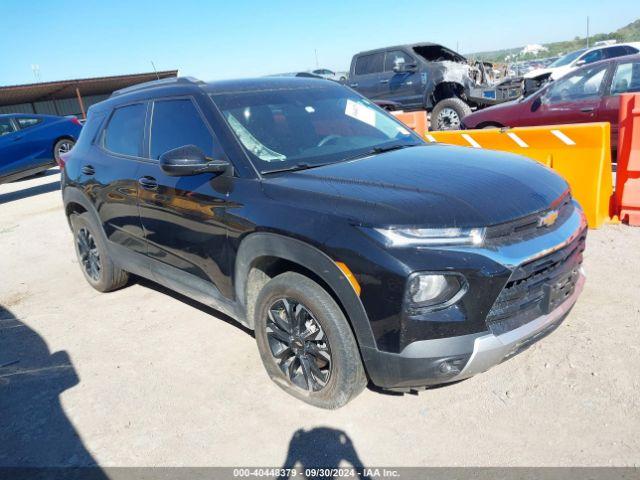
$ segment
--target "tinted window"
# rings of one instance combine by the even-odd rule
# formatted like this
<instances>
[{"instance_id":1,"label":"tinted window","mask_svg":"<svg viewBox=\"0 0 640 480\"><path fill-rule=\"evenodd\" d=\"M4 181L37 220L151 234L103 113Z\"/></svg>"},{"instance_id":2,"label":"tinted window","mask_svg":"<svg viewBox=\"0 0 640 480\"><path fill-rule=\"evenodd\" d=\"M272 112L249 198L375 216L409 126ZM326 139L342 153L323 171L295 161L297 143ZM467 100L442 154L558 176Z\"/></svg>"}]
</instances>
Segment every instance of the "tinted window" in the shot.
<instances>
[{"instance_id":1,"label":"tinted window","mask_svg":"<svg viewBox=\"0 0 640 480\"><path fill-rule=\"evenodd\" d=\"M355 74L358 75L362 75L383 72L384 53L377 53L375 54L367 55L359 57L356 61Z\"/></svg>"},{"instance_id":2,"label":"tinted window","mask_svg":"<svg viewBox=\"0 0 640 480\"><path fill-rule=\"evenodd\" d=\"M611 85L611 94L618 94L628 92L640 92L640 61L636 61L636 62L622 63L617 66Z\"/></svg>"},{"instance_id":3,"label":"tinted window","mask_svg":"<svg viewBox=\"0 0 640 480\"><path fill-rule=\"evenodd\" d=\"M194 145L198 147L209 156L213 154L213 138L192 101L188 99L181 99L177 100L156 101L154 105L151 132L151 158L157 159L164 153L170 150L187 145Z\"/></svg>"},{"instance_id":4,"label":"tinted window","mask_svg":"<svg viewBox=\"0 0 640 480\"><path fill-rule=\"evenodd\" d=\"M403 63L406 65L414 63L414 60L407 54L402 51L398 50L386 52L385 67L385 71L393 71L394 66L397 64Z\"/></svg>"},{"instance_id":5,"label":"tinted window","mask_svg":"<svg viewBox=\"0 0 640 480\"><path fill-rule=\"evenodd\" d=\"M9 118L0 118L0 136L2 136L13 132L14 131L14 127L12 123Z\"/></svg>"},{"instance_id":6,"label":"tinted window","mask_svg":"<svg viewBox=\"0 0 640 480\"><path fill-rule=\"evenodd\" d=\"M612 58L627 55L627 51L626 47L622 46L616 46L605 49L605 54L606 58Z\"/></svg>"},{"instance_id":7,"label":"tinted window","mask_svg":"<svg viewBox=\"0 0 640 480\"><path fill-rule=\"evenodd\" d=\"M41 122L43 120L36 118L17 118L16 120L21 130L22 129L28 128L37 124Z\"/></svg>"},{"instance_id":8,"label":"tinted window","mask_svg":"<svg viewBox=\"0 0 640 480\"><path fill-rule=\"evenodd\" d=\"M580 60L584 61L585 65L586 64L592 63L600 60L605 57L603 57L603 51L601 50L594 50L584 55Z\"/></svg>"},{"instance_id":9,"label":"tinted window","mask_svg":"<svg viewBox=\"0 0 640 480\"><path fill-rule=\"evenodd\" d=\"M142 156L142 142L145 119L146 105L142 104L136 104L119 108L115 110L110 120L105 132L104 145L106 149L115 153L133 156Z\"/></svg>"},{"instance_id":10,"label":"tinted window","mask_svg":"<svg viewBox=\"0 0 640 480\"><path fill-rule=\"evenodd\" d=\"M624 46L625 50L626 50L627 54L635 54L640 53L640 50L639 50L636 48L629 46Z\"/></svg>"},{"instance_id":11,"label":"tinted window","mask_svg":"<svg viewBox=\"0 0 640 480\"><path fill-rule=\"evenodd\" d=\"M556 102L572 101L599 95L602 83L606 70L606 66L600 66L581 69L574 72L553 83L549 89L547 96L551 101Z\"/></svg>"}]
</instances>

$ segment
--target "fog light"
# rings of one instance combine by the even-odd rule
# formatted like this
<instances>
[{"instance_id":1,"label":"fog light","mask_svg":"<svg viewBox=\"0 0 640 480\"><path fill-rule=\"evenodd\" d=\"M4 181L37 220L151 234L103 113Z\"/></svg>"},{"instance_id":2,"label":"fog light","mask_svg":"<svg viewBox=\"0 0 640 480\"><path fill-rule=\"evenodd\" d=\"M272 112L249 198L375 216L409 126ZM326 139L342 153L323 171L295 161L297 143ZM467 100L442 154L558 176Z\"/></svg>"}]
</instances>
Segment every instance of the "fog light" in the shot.
<instances>
[{"instance_id":1,"label":"fog light","mask_svg":"<svg viewBox=\"0 0 640 480\"><path fill-rule=\"evenodd\" d=\"M437 369L437 374L440 376L447 377L447 376L451 377L459 374L462 370L468 359L468 355L463 357L451 358L441 361Z\"/></svg>"},{"instance_id":2,"label":"fog light","mask_svg":"<svg viewBox=\"0 0 640 480\"><path fill-rule=\"evenodd\" d=\"M411 308L417 308L439 306L444 307L458 300L464 293L466 283L461 275L452 274L416 273L412 275L409 279L407 287L407 300Z\"/></svg>"}]
</instances>

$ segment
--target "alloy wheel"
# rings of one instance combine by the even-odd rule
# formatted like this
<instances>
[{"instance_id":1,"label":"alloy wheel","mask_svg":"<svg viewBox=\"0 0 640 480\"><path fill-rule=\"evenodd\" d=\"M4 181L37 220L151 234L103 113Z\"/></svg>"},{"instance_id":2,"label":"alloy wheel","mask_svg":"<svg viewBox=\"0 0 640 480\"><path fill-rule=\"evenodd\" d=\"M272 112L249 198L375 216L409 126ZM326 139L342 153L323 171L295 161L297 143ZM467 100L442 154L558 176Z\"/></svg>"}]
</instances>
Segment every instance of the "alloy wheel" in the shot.
<instances>
[{"instance_id":1,"label":"alloy wheel","mask_svg":"<svg viewBox=\"0 0 640 480\"><path fill-rule=\"evenodd\" d=\"M74 144L75 143L70 140L62 140L57 144L55 152L54 151L55 160L58 161L61 159L61 155L69 152L73 148Z\"/></svg>"},{"instance_id":2,"label":"alloy wheel","mask_svg":"<svg viewBox=\"0 0 640 480\"><path fill-rule=\"evenodd\" d=\"M85 271L90 278L95 281L100 281L101 265L100 257L95 240L91 233L86 228L82 228L78 230L76 242L80 260Z\"/></svg>"},{"instance_id":3,"label":"alloy wheel","mask_svg":"<svg viewBox=\"0 0 640 480\"><path fill-rule=\"evenodd\" d=\"M331 374L332 360L330 347L324 331L314 316L306 306L290 298L281 298L272 303L268 311L266 330L269 347L272 355L280 369L293 385L310 392L316 392L325 387Z\"/></svg>"},{"instance_id":4,"label":"alloy wheel","mask_svg":"<svg viewBox=\"0 0 640 480\"><path fill-rule=\"evenodd\" d=\"M461 125L461 121L459 115L454 109L450 108L444 108L438 113L437 124L438 130L442 130L459 129Z\"/></svg>"}]
</instances>

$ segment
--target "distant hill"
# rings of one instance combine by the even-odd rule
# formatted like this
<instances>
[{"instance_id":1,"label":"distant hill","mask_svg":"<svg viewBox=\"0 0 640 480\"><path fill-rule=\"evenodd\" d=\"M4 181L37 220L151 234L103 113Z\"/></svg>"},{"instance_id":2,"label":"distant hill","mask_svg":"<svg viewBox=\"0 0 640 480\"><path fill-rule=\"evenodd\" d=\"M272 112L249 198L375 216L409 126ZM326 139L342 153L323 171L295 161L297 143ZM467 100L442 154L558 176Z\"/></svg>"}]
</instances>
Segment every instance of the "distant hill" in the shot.
<instances>
[{"instance_id":1,"label":"distant hill","mask_svg":"<svg viewBox=\"0 0 640 480\"><path fill-rule=\"evenodd\" d=\"M548 52L543 52L537 56L533 54L519 55L517 60L525 60L562 55L575 50L586 47L586 38L576 37L573 40L543 44L548 50ZM606 40L617 40L618 43L625 42L640 41L640 19L639 19L611 33L601 33L590 36L590 45L594 45L595 42ZM496 62L505 62L507 57L521 52L524 47L513 48L494 51L479 52L465 55L465 56L482 60Z\"/></svg>"}]
</instances>

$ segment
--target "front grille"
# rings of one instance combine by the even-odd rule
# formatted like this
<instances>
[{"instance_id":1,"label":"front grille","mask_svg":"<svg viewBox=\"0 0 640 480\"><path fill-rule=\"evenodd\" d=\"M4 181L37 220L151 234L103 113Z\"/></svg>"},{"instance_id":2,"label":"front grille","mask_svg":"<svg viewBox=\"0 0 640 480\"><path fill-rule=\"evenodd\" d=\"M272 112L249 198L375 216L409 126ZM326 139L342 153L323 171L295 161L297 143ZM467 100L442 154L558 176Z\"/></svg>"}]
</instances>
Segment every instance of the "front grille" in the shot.
<instances>
[{"instance_id":1,"label":"front grille","mask_svg":"<svg viewBox=\"0 0 640 480\"><path fill-rule=\"evenodd\" d=\"M492 244L499 244L505 242L509 243L515 240L522 241L539 235L562 225L571 215L574 211L571 195L567 193L557 201L557 204L547 209L512 221L497 225L491 226L486 229L485 239ZM553 226L551 227L540 225L540 218L554 210L558 212L558 216Z\"/></svg>"},{"instance_id":2,"label":"front grille","mask_svg":"<svg viewBox=\"0 0 640 480\"><path fill-rule=\"evenodd\" d=\"M543 257L522 265L515 270L491 309L486 319L487 326L493 334L499 335L519 327L540 316L548 313L553 310L572 294L579 276L579 272L585 246L586 231L565 247Z\"/></svg>"}]
</instances>

